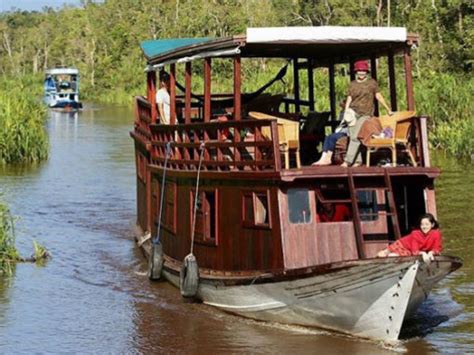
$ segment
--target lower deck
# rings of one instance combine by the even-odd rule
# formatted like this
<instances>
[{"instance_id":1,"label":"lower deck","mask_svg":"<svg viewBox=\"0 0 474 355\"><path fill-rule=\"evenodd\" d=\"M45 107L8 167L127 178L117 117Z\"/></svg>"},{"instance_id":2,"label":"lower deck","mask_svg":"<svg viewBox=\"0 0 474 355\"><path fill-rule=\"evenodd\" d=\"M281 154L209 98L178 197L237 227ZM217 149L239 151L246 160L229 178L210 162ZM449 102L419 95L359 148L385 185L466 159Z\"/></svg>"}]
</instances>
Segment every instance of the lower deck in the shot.
<instances>
[{"instance_id":1,"label":"lower deck","mask_svg":"<svg viewBox=\"0 0 474 355\"><path fill-rule=\"evenodd\" d=\"M217 172L213 171L202 171L198 188L194 245L193 251L201 268L232 273L273 272L280 270L291 270L342 261L364 259L373 257L391 242L408 233L417 225L419 215L427 212L436 213L433 181L440 171L434 168L406 167L377 168L373 167L344 168L337 166L317 167L310 166L283 170L279 172L261 172L252 174L242 171ZM163 186L163 167L145 163L137 178L138 223L144 231L151 231L152 236L156 236L161 212L161 238L165 254L179 262L190 252L196 193L197 172L167 169L165 182ZM140 163L137 158L137 171L140 171ZM163 192L163 204L159 203Z\"/></svg>"}]
</instances>

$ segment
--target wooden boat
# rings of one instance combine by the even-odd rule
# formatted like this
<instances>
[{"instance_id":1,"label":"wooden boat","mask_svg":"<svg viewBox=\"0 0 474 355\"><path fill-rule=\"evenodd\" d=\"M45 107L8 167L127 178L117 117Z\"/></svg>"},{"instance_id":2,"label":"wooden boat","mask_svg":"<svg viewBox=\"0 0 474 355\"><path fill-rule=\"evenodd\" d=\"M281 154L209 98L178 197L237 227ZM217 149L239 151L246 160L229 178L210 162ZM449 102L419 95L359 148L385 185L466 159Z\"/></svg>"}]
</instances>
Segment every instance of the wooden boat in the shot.
<instances>
[{"instance_id":1,"label":"wooden boat","mask_svg":"<svg viewBox=\"0 0 474 355\"><path fill-rule=\"evenodd\" d=\"M79 71L75 68L54 68L46 70L45 74L44 87L45 91L44 98L44 102L52 109L68 111L75 111L82 108L82 104L79 100Z\"/></svg>"},{"instance_id":2,"label":"wooden boat","mask_svg":"<svg viewBox=\"0 0 474 355\"><path fill-rule=\"evenodd\" d=\"M131 134L135 144L137 177L137 241L149 257L151 278L163 277L181 289L182 294L229 312L260 320L325 328L362 337L387 341L398 339L403 322L417 309L437 282L462 265L461 260L450 256L437 256L434 262L426 263L419 257L375 258L376 254L416 226L420 215L427 212L436 214L434 181L441 171L430 165L426 116L409 115L402 120L406 137L386 146L371 144L379 150L370 157L372 166L345 168L338 166L311 166L321 132L304 132L303 125L319 126L323 133L337 127L335 80L336 68L348 64L351 69L356 59L370 59L372 77L377 78L377 59L387 58L391 108L397 111L396 66L404 63L407 111L415 111L411 69L411 48L418 43L418 37L401 28L331 27L249 28L246 35L215 39L204 38L145 41L142 46L147 62L147 97L136 97L135 126ZM292 58L294 97L242 93L242 65L253 58ZM155 100L156 71L165 67L170 74L170 125L160 124ZM232 62L232 94L211 94L213 60ZM329 112L315 114L314 70L327 72ZM350 211L350 220L322 222L320 208L327 204L342 206ZM201 96L191 91L193 65L203 65L204 92ZM387 167L376 166L385 153L379 148L389 148L397 164ZM300 84L304 74L308 83L307 98L303 99ZM178 70L183 70L184 86L177 81ZM305 139L310 142L310 150L304 147ZM401 63L394 59L399 55L403 58ZM184 88L181 96L176 89Z\"/></svg>"}]
</instances>

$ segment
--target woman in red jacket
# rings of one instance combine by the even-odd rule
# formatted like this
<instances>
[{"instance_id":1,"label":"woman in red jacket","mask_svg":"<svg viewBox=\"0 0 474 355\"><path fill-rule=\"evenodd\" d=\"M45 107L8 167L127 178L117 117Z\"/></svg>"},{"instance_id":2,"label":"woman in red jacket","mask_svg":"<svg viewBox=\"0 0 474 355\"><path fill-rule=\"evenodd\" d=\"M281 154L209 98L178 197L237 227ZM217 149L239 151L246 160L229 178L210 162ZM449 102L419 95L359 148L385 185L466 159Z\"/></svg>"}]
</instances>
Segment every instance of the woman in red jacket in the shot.
<instances>
[{"instance_id":1,"label":"woman in red jacket","mask_svg":"<svg viewBox=\"0 0 474 355\"><path fill-rule=\"evenodd\" d=\"M414 230L408 235L398 240L387 248L379 252L377 256L379 257L394 256L403 256L422 255L425 261L432 260L434 255L439 255L442 249L441 233L440 232L438 223L432 214L428 213L420 217L420 229Z\"/></svg>"}]
</instances>

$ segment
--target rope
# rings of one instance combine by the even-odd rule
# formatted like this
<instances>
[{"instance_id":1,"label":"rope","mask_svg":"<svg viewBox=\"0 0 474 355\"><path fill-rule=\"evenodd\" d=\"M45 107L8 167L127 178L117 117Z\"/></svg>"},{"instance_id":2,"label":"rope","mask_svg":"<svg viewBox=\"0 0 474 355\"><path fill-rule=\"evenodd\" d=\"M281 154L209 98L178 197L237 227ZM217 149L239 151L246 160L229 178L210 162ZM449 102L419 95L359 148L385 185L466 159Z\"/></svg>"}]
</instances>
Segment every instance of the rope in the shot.
<instances>
[{"instance_id":1,"label":"rope","mask_svg":"<svg viewBox=\"0 0 474 355\"><path fill-rule=\"evenodd\" d=\"M205 144L203 141L200 146L200 157L197 174L196 188L194 202L194 211L193 218L192 233L192 237L190 250L190 254L193 254L194 239L195 233L196 216L197 210L197 205L199 197L199 190L200 174L203 157L204 150Z\"/></svg>"},{"instance_id":2,"label":"rope","mask_svg":"<svg viewBox=\"0 0 474 355\"><path fill-rule=\"evenodd\" d=\"M157 234L155 238L153 240L153 244L159 244L160 238L161 226L162 214L164 198L165 185L165 181L167 168L168 157L170 156L171 150L171 142L166 143L166 150L165 157L164 168L161 187L160 206L158 223Z\"/></svg>"}]
</instances>

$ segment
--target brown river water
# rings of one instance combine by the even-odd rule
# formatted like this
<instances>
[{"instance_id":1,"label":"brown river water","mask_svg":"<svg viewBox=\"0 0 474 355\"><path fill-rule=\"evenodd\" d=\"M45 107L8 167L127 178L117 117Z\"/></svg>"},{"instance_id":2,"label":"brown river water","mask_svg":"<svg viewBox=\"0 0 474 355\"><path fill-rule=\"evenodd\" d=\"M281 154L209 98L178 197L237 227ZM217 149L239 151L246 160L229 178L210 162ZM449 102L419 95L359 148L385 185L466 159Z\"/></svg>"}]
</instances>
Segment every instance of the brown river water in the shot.
<instances>
[{"instance_id":1,"label":"brown river water","mask_svg":"<svg viewBox=\"0 0 474 355\"><path fill-rule=\"evenodd\" d=\"M0 353L128 353L252 353L387 354L402 352L417 354L434 353L461 354L474 352L474 263L471 257L474 253L474 165L469 162L461 162L438 155L433 159L435 164L443 167L442 177L436 182L438 211L443 233L446 253L464 258L464 267L442 281L433 291L414 319L405 324L403 339L399 345L392 347L317 330L251 321L224 313L204 305L184 302L178 290L164 282L150 283L146 276L146 262L131 238L135 217L135 190L133 146L128 133L132 127L133 115L129 108L89 106L83 112L72 114L51 112L47 127L50 135L50 159L36 167L0 167L0 190L4 200L19 219L16 225L17 244L23 256L31 254L33 238L45 245L54 257L44 266L18 264L11 279L0 279Z\"/></svg>"}]
</instances>

